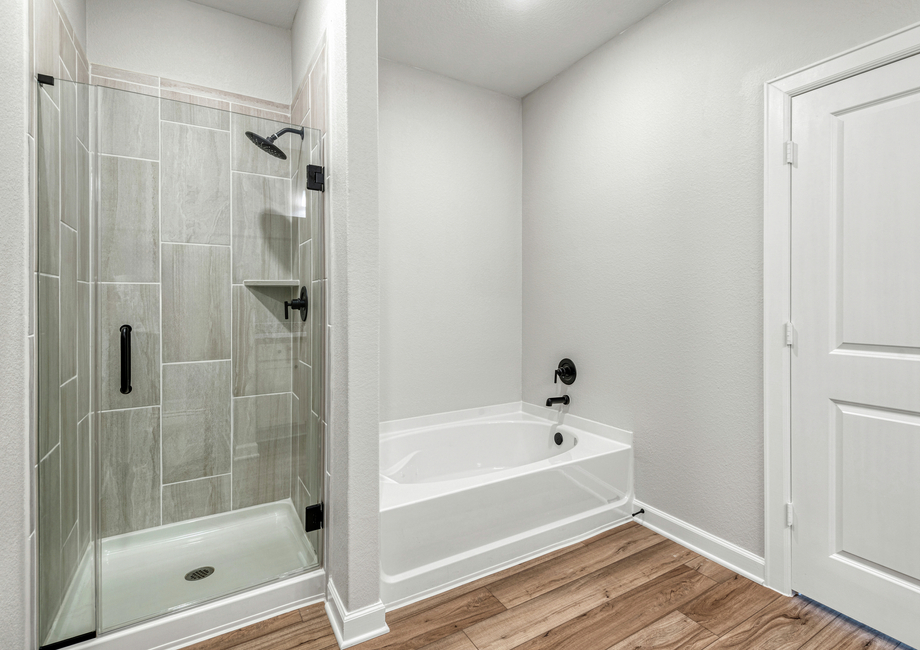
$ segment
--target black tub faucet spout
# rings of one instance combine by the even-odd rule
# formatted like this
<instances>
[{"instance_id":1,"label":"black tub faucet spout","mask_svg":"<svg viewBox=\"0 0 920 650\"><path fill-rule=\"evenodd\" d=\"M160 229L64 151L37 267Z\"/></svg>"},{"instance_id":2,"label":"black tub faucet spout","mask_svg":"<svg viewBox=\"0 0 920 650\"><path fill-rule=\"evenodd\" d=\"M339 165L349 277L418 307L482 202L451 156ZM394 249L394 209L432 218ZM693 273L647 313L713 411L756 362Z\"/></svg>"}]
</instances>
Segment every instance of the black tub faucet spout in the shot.
<instances>
[{"instance_id":1,"label":"black tub faucet spout","mask_svg":"<svg viewBox=\"0 0 920 650\"><path fill-rule=\"evenodd\" d=\"M569 405L571 401L569 395L565 395L558 397L551 397L546 400L546 406L549 407L553 406L557 404Z\"/></svg>"}]
</instances>

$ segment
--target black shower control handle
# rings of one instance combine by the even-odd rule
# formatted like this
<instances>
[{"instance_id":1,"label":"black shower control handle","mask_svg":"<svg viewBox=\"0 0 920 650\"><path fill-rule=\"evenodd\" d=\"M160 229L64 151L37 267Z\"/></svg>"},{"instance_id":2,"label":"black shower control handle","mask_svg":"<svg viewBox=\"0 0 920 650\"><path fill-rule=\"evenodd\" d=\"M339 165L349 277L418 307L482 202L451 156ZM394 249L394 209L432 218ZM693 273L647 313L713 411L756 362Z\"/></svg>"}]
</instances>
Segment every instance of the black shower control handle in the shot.
<instances>
[{"instance_id":1,"label":"black shower control handle","mask_svg":"<svg viewBox=\"0 0 920 650\"><path fill-rule=\"evenodd\" d=\"M128 394L132 392L131 379L131 338L132 326L125 324L120 327L121 377L120 393L124 394Z\"/></svg>"},{"instance_id":2,"label":"black shower control handle","mask_svg":"<svg viewBox=\"0 0 920 650\"><path fill-rule=\"evenodd\" d=\"M285 317L286 321L290 318L289 309L299 310L301 315L302 321L306 321L308 316L308 299L306 287L302 285L300 292L299 298L292 299L291 301L284 301Z\"/></svg>"},{"instance_id":3,"label":"black shower control handle","mask_svg":"<svg viewBox=\"0 0 920 650\"><path fill-rule=\"evenodd\" d=\"M563 358L559 363L557 368L554 372L554 385L559 379L566 385L570 385L574 383L577 375L574 362L567 358Z\"/></svg>"}]
</instances>

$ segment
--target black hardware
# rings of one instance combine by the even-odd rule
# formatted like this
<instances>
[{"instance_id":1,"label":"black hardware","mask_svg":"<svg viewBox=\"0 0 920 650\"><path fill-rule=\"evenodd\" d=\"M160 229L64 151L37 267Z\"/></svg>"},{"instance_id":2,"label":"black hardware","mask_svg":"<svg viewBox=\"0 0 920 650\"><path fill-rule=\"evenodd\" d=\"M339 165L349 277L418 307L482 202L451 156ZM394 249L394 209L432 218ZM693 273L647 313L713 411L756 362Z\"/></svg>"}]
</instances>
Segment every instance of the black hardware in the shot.
<instances>
[{"instance_id":1,"label":"black hardware","mask_svg":"<svg viewBox=\"0 0 920 650\"><path fill-rule=\"evenodd\" d=\"M324 169L322 166L314 165L308 165L306 170L307 176L307 189L310 190L322 192L324 191Z\"/></svg>"},{"instance_id":2,"label":"black hardware","mask_svg":"<svg viewBox=\"0 0 920 650\"><path fill-rule=\"evenodd\" d=\"M562 445L563 441L563 437L561 433L560 432L556 432L554 436L554 441L556 445Z\"/></svg>"},{"instance_id":3,"label":"black hardware","mask_svg":"<svg viewBox=\"0 0 920 650\"><path fill-rule=\"evenodd\" d=\"M638 511L632 514L632 517L635 517L641 514L644 514L645 512L644 508L643 508Z\"/></svg>"},{"instance_id":4,"label":"black hardware","mask_svg":"<svg viewBox=\"0 0 920 650\"><path fill-rule=\"evenodd\" d=\"M41 74L37 74L37 80L39 84L43 85L47 85L54 86L55 82L54 77L50 75Z\"/></svg>"},{"instance_id":5,"label":"black hardware","mask_svg":"<svg viewBox=\"0 0 920 650\"><path fill-rule=\"evenodd\" d=\"M89 640L96 638L96 631L92 631L80 635L45 645L40 646L39 650L57 650Z\"/></svg>"},{"instance_id":6,"label":"black hardware","mask_svg":"<svg viewBox=\"0 0 920 650\"><path fill-rule=\"evenodd\" d=\"M563 358L559 363L558 367L554 372L554 384L560 379L565 385L569 385L573 384L576 378L576 370L574 362L567 358Z\"/></svg>"},{"instance_id":7,"label":"black hardware","mask_svg":"<svg viewBox=\"0 0 920 650\"><path fill-rule=\"evenodd\" d=\"M323 528L324 522L323 504L321 503L305 507L305 532L311 532Z\"/></svg>"},{"instance_id":8,"label":"black hardware","mask_svg":"<svg viewBox=\"0 0 920 650\"><path fill-rule=\"evenodd\" d=\"M551 397L546 400L546 406L549 407L560 403L564 405L570 405L571 400L569 395L564 395L560 397Z\"/></svg>"},{"instance_id":9,"label":"black hardware","mask_svg":"<svg viewBox=\"0 0 920 650\"><path fill-rule=\"evenodd\" d=\"M289 309L299 310L301 315L302 321L306 321L308 316L308 299L306 287L302 285L299 298L284 302L285 314L285 320L289 319Z\"/></svg>"},{"instance_id":10,"label":"black hardware","mask_svg":"<svg viewBox=\"0 0 920 650\"><path fill-rule=\"evenodd\" d=\"M120 330L121 334L121 385L120 392L123 394L128 394L132 391L131 380L131 337L132 327L126 324L121 326Z\"/></svg>"}]
</instances>

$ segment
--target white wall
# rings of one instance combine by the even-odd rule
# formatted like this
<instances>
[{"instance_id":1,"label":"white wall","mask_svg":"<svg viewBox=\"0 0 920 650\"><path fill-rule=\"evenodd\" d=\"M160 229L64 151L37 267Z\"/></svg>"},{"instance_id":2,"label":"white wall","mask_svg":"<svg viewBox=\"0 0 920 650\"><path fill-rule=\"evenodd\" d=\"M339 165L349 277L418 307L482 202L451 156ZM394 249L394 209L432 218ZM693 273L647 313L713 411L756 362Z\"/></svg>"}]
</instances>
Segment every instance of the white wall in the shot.
<instances>
[{"instance_id":1,"label":"white wall","mask_svg":"<svg viewBox=\"0 0 920 650\"><path fill-rule=\"evenodd\" d=\"M380 245L380 415L381 421L521 400L521 148L522 124L520 100L400 64L381 60L379 69Z\"/></svg>"},{"instance_id":2,"label":"white wall","mask_svg":"<svg viewBox=\"0 0 920 650\"><path fill-rule=\"evenodd\" d=\"M0 163L0 231L3 241L3 253L0 257L0 284L8 294L0 313L0 425L0 576L0 647L12 649L28 648L31 613L27 584L27 547L30 525L27 514L29 430L28 426L29 382L28 324L29 290L29 135L29 96L32 81L29 67L28 2L1 2L0 7L0 88L0 140L6 144Z\"/></svg>"},{"instance_id":3,"label":"white wall","mask_svg":"<svg viewBox=\"0 0 920 650\"><path fill-rule=\"evenodd\" d=\"M291 29L292 39L291 47L292 61L292 98L296 101L296 93L317 53L324 33L331 20L331 0L301 0Z\"/></svg>"},{"instance_id":4,"label":"white wall","mask_svg":"<svg viewBox=\"0 0 920 650\"><path fill-rule=\"evenodd\" d=\"M183 0L87 0L87 55L91 63L145 73L282 103L291 103L291 31Z\"/></svg>"},{"instance_id":5,"label":"white wall","mask_svg":"<svg viewBox=\"0 0 920 650\"><path fill-rule=\"evenodd\" d=\"M539 404L552 390L552 369L563 355L576 361L579 379L571 388L571 413L635 431L637 495L644 502L758 554L763 554L762 312L763 82L919 20L920 3L915 0L674 0L524 99L524 399Z\"/></svg>"}]
</instances>

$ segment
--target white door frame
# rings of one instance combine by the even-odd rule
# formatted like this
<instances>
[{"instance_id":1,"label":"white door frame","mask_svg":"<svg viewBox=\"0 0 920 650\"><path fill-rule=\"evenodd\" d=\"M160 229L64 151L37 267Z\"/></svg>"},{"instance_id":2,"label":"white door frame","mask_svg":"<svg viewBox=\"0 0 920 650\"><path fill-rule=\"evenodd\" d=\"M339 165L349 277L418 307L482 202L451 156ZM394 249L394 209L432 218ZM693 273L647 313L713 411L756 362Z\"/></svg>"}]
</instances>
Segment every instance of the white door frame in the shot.
<instances>
[{"instance_id":1,"label":"white door frame","mask_svg":"<svg viewBox=\"0 0 920 650\"><path fill-rule=\"evenodd\" d=\"M791 320L791 167L786 161L786 142L791 140L791 101L795 96L916 54L920 53L920 22L881 38L765 83L764 216L764 420L765 585L787 595L792 594L791 558L792 534L786 523L786 504L791 502L791 368L792 348L786 344L786 323Z\"/></svg>"}]
</instances>

